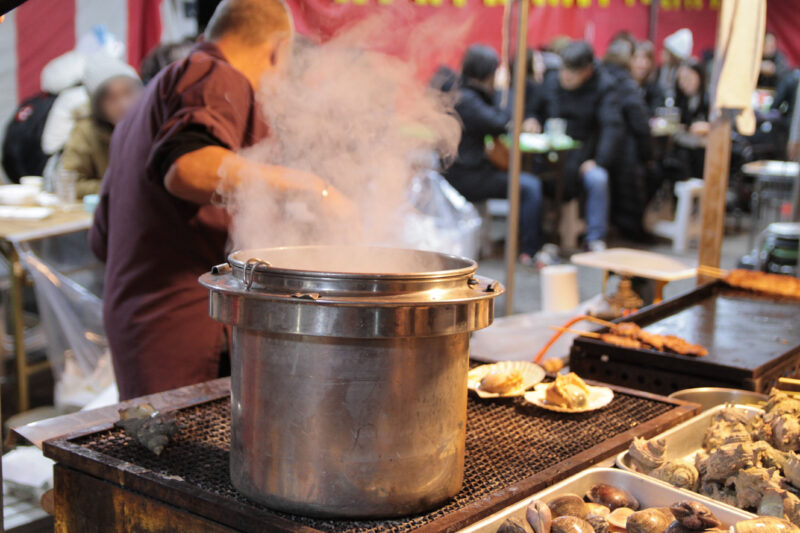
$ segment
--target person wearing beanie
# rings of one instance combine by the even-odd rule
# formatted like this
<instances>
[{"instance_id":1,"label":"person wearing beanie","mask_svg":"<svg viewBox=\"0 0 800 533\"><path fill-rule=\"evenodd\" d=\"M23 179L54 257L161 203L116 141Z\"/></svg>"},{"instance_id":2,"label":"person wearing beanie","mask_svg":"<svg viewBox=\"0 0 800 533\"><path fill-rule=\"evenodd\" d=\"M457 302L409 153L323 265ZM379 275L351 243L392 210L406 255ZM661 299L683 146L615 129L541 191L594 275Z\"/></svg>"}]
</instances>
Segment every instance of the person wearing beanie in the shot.
<instances>
[{"instance_id":1,"label":"person wearing beanie","mask_svg":"<svg viewBox=\"0 0 800 533\"><path fill-rule=\"evenodd\" d=\"M665 38L662 53L662 64L659 71L658 82L668 101L674 101L676 93L676 86L679 66L692 57L693 43L693 36L692 31L686 28L682 28Z\"/></svg>"},{"instance_id":2,"label":"person wearing beanie","mask_svg":"<svg viewBox=\"0 0 800 533\"><path fill-rule=\"evenodd\" d=\"M111 136L114 128L133 104L141 91L142 85L135 70L124 62L103 54L99 54L88 59L83 78L83 84L90 96L90 104L77 121L65 147L61 163L62 170L74 171L77 175L76 191L78 198L99 192L101 181L109 164L109 148Z\"/></svg>"}]
</instances>

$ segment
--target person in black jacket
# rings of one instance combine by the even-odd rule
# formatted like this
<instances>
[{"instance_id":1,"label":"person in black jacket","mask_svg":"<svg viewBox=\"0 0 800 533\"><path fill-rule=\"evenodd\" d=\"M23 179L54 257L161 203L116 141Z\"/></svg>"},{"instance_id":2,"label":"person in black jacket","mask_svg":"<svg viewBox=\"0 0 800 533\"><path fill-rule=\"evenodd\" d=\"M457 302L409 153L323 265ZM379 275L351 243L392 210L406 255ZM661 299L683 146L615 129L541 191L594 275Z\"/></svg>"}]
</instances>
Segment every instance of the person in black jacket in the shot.
<instances>
[{"instance_id":1,"label":"person in black jacket","mask_svg":"<svg viewBox=\"0 0 800 533\"><path fill-rule=\"evenodd\" d=\"M485 144L486 137L495 137L507 132L511 118L509 113L494 105L493 79L499 63L497 53L487 45L473 45L466 51L462 64L462 72L455 109L462 123L462 137L459 144L457 158L446 172L447 179L467 200L475 202L493 198L507 198L508 180L507 172L497 167L490 161ZM552 262L552 258L546 257L541 253L541 212L542 190L540 181L534 176L523 172L520 176L520 260L525 264Z\"/></svg>"},{"instance_id":2,"label":"person in black jacket","mask_svg":"<svg viewBox=\"0 0 800 533\"><path fill-rule=\"evenodd\" d=\"M791 71L786 56L778 49L776 36L772 31L767 31L764 40L760 72L757 84L758 88L777 89L779 83L784 76Z\"/></svg>"},{"instance_id":3,"label":"person in black jacket","mask_svg":"<svg viewBox=\"0 0 800 533\"><path fill-rule=\"evenodd\" d=\"M643 224L643 216L648 199L647 168L653 165L653 157L649 123L650 113L639 87L631 76L629 69L634 49L628 41L618 40L610 45L604 58L603 70L613 80L624 125L624 131L619 159L611 170L611 222L627 237L638 241L646 236Z\"/></svg>"},{"instance_id":4,"label":"person in black jacket","mask_svg":"<svg viewBox=\"0 0 800 533\"><path fill-rule=\"evenodd\" d=\"M586 248L595 251L604 249L608 226L608 170L614 165L619 153L624 132L624 127L613 79L596 67L592 48L586 41L573 41L562 50L561 55L564 65L557 78L546 80L544 90L545 103L538 120L542 125L549 118L561 118L567 121L567 135L581 142L580 148L567 154L565 163L564 192L566 198L577 195L582 187L586 200L585 210L587 223Z\"/></svg>"},{"instance_id":5,"label":"person in black jacket","mask_svg":"<svg viewBox=\"0 0 800 533\"><path fill-rule=\"evenodd\" d=\"M665 105L665 95L657 79L657 71L655 63L655 50L653 44L649 41L643 41L636 44L630 64L630 69L631 75L634 80L639 86L645 100L650 110L651 116L655 114L656 109Z\"/></svg>"}]
</instances>

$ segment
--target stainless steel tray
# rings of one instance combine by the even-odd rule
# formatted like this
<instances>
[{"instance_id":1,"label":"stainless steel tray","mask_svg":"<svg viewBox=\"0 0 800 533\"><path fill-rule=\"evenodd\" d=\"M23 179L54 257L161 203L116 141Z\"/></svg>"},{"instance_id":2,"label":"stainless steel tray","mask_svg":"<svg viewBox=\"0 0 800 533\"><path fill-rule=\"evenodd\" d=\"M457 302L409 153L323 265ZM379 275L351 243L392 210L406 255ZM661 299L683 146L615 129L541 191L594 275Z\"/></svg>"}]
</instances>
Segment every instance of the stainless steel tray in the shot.
<instances>
[{"instance_id":1,"label":"stainless steel tray","mask_svg":"<svg viewBox=\"0 0 800 533\"><path fill-rule=\"evenodd\" d=\"M597 483L606 483L627 490L637 498L643 507L666 506L687 499L701 502L711 510L723 524L723 529L739 521L754 518L753 514L725 505L692 492L681 490L643 475L618 469L600 468L592 468L582 472L488 517L462 530L462 533L495 533L501 524L510 517L525 521L525 509L533 501L538 499L547 502L560 494L571 493L582 495Z\"/></svg>"},{"instance_id":2,"label":"stainless steel tray","mask_svg":"<svg viewBox=\"0 0 800 533\"><path fill-rule=\"evenodd\" d=\"M693 462L695 454L701 449L705 432L709 426L714 415L721 410L727 407L733 407L752 416L763 413L761 409L751 405L721 405L708 410L652 438L664 438L666 443L665 459L689 459ZM647 475L636 472L627 450L617 455L615 462L618 468L643 476ZM707 499L706 497L687 489L678 489L667 483L653 478L647 478L654 482L663 484L680 491L685 494ZM712 499L717 506L723 507L745 513L746 512L738 508Z\"/></svg>"},{"instance_id":3,"label":"stainless steel tray","mask_svg":"<svg viewBox=\"0 0 800 533\"><path fill-rule=\"evenodd\" d=\"M693 458L695 453L702 449L702 444L706 429L708 428L714 415L728 406L722 405L708 410L658 435L653 438L664 438L666 442L666 451L665 458L670 459L676 459ZM627 449L616 456L616 465L620 468L632 472L637 472L632 464ZM746 405L736 405L732 407L754 416L764 411L759 408Z\"/></svg>"}]
</instances>

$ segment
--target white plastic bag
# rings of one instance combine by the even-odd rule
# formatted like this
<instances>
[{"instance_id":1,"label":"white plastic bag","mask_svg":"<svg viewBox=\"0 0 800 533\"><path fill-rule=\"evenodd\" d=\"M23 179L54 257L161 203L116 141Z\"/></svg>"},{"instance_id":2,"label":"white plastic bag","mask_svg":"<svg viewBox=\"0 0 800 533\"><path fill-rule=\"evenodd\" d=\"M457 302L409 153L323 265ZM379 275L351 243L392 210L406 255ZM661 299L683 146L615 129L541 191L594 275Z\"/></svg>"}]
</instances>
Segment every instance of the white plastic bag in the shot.
<instances>
[{"instance_id":1,"label":"white plastic bag","mask_svg":"<svg viewBox=\"0 0 800 533\"><path fill-rule=\"evenodd\" d=\"M17 245L17 250L22 263L29 276L33 280L39 314L47 339L47 353L56 383L55 398L56 406L83 406L114 382L113 372L102 317L102 300L97 296L102 280L102 270L92 255L85 241L86 233L61 237L61 241L36 242L36 252L28 242Z\"/></svg>"},{"instance_id":2,"label":"white plastic bag","mask_svg":"<svg viewBox=\"0 0 800 533\"><path fill-rule=\"evenodd\" d=\"M426 170L417 174L412 181L409 193L409 200L414 209L407 214L405 228L405 239L408 244L418 249L429 250L477 259L480 246L481 218L475 207L456 191L443 176L433 170Z\"/></svg>"}]
</instances>

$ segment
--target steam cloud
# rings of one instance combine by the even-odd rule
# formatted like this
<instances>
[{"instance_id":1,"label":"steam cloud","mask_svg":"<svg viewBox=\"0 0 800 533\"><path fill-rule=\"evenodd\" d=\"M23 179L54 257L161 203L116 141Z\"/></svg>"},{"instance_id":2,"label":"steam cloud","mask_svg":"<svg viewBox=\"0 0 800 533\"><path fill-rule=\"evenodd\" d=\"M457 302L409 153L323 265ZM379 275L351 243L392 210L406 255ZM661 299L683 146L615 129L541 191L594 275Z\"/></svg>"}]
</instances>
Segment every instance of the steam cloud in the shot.
<instances>
[{"instance_id":1,"label":"steam cloud","mask_svg":"<svg viewBox=\"0 0 800 533\"><path fill-rule=\"evenodd\" d=\"M452 113L452 104L420 80L415 64L374 50L387 46L398 19L396 12L364 20L347 31L320 45L299 42L295 44L288 74L269 78L259 96L272 133L268 139L243 152L244 156L258 162L289 167L316 174L343 192L360 210L360 231L327 216L319 203L325 199L300 195L278 194L257 179L246 180L226 202L233 216L230 246L234 249L317 244L356 244L413 247L403 237L403 215L410 208L405 197L415 168L413 155L434 150L447 159L455 154L461 131L459 123ZM405 55L414 57L446 44L452 49L458 49L467 29L465 24L453 29L453 23L434 17L416 28L413 36L406 41ZM374 51L362 49L366 42Z\"/></svg>"}]
</instances>

